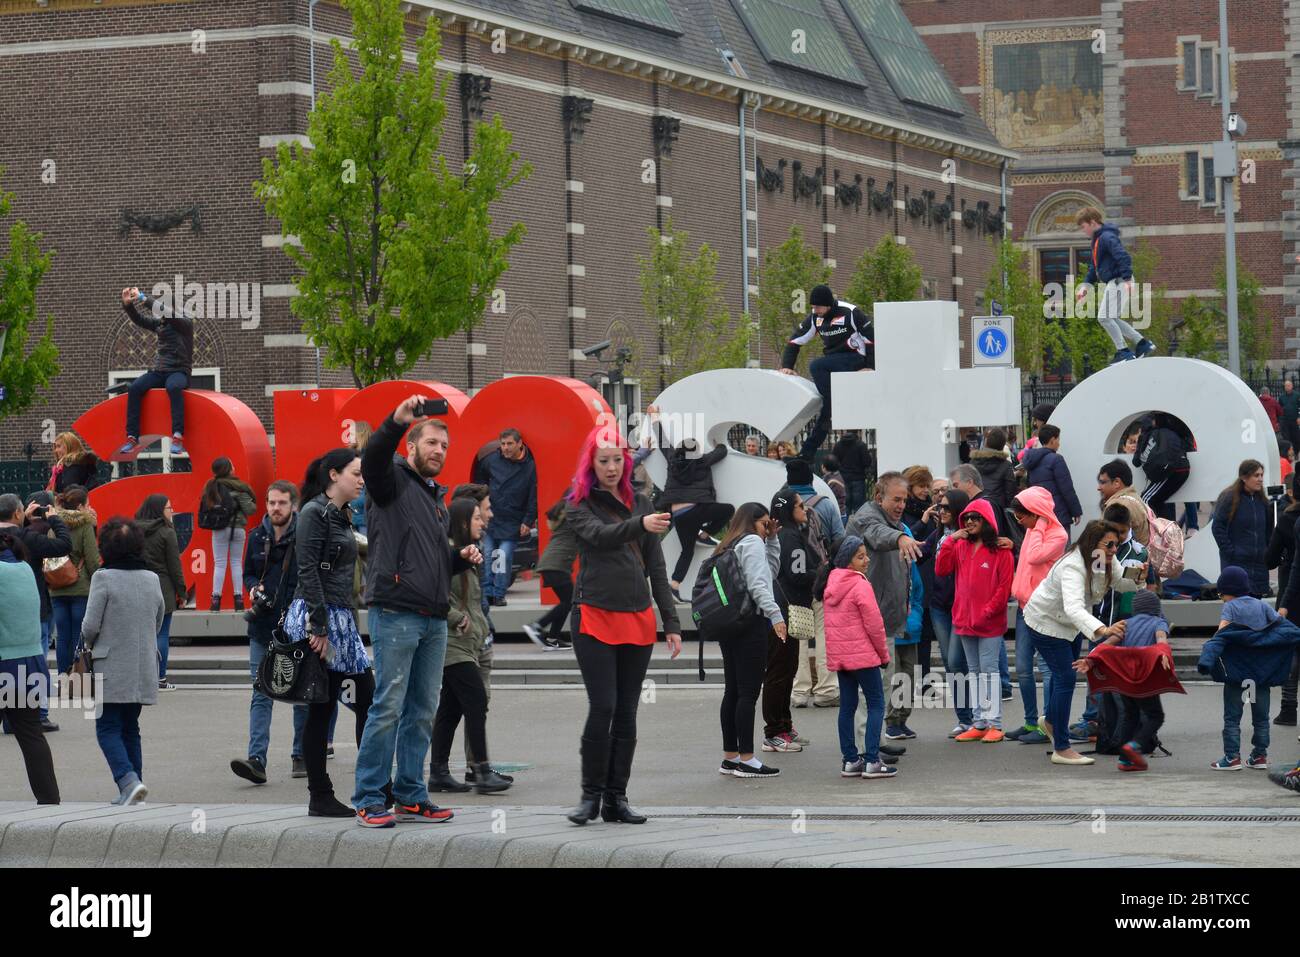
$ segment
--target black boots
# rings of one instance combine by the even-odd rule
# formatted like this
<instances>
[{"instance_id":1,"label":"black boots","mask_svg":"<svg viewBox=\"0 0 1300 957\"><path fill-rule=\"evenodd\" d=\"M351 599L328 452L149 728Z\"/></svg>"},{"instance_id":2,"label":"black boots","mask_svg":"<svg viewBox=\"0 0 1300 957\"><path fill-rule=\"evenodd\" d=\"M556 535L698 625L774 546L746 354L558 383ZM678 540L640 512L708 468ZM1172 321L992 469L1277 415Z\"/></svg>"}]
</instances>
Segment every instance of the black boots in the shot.
<instances>
[{"instance_id":1,"label":"black boots","mask_svg":"<svg viewBox=\"0 0 1300 957\"><path fill-rule=\"evenodd\" d=\"M643 824L648 819L630 809L626 797L626 787L630 776L636 745L636 739L611 738L610 755L601 813L602 820L612 823Z\"/></svg>"},{"instance_id":2,"label":"black boots","mask_svg":"<svg viewBox=\"0 0 1300 957\"><path fill-rule=\"evenodd\" d=\"M470 785L462 783L450 774L447 763L431 765L427 788L429 792L465 793L471 790Z\"/></svg>"},{"instance_id":3,"label":"black boots","mask_svg":"<svg viewBox=\"0 0 1300 957\"><path fill-rule=\"evenodd\" d=\"M506 790L511 786L511 782L495 772L488 762L477 762L474 766L474 790L479 794L497 793Z\"/></svg>"},{"instance_id":4,"label":"black boots","mask_svg":"<svg viewBox=\"0 0 1300 957\"><path fill-rule=\"evenodd\" d=\"M575 824L581 825L595 819L600 812L601 797L605 787L610 756L610 746L605 740L588 738L584 736L581 740L582 796L579 804L568 816L569 820Z\"/></svg>"}]
</instances>

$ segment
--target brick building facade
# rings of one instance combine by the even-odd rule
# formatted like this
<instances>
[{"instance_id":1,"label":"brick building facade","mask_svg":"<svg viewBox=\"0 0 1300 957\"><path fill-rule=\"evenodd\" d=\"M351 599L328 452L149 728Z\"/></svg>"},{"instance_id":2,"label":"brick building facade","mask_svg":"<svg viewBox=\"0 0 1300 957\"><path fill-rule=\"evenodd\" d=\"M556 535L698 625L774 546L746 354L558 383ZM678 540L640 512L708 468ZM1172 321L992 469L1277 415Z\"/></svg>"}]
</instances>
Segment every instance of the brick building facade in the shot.
<instances>
[{"instance_id":1,"label":"brick building facade","mask_svg":"<svg viewBox=\"0 0 1300 957\"><path fill-rule=\"evenodd\" d=\"M1224 202L1208 170L1213 142L1221 138L1218 2L1207 0L902 0L902 8L954 81L1004 144L1020 153L1011 177L1015 197L1008 214L1014 238L1030 246L1041 281L1061 281L1087 245L1074 226L1073 213L1084 202L1102 207L1130 246L1139 236L1151 242L1161 255L1160 277L1178 306L1188 295L1216 296L1214 274L1224 257ZM1300 209L1300 3L1296 0L1229 0L1232 106L1249 120L1248 136L1239 145L1243 176L1235 186L1237 255L1261 282L1263 311L1273 320L1272 364L1293 367L1300 356L1300 269L1295 260Z\"/></svg>"},{"instance_id":2,"label":"brick building facade","mask_svg":"<svg viewBox=\"0 0 1300 957\"><path fill-rule=\"evenodd\" d=\"M602 4L549 0L458 2L407 3L410 39L436 14L444 31L440 66L452 74L442 148L452 169L464 161L461 93L488 92L484 115L500 114L534 173L494 210L498 221L523 221L529 230L501 281L506 311L488 314L473 331L439 343L412 373L473 390L507 373L589 375L595 370L579 350L605 338L658 346L641 304L637 257L646 254L646 228L667 220L715 248L731 314L743 310L746 260L753 293L758 259L798 222L834 268L835 289L842 291L862 250L890 234L914 250L932 296L954 299L972 316L999 237L1003 166L1015 154L996 143L974 108L961 117L899 101L838 1L819 7L850 52L863 80L847 85L767 61L737 10L755 2L664 0L684 27L677 37L593 13ZM322 89L330 63L329 38L349 35L347 13L328 1L314 7L315 68L307 0L48 0L0 1L0 128L23 132L0 143L5 188L17 194L14 209L58 252L40 294L40 313L55 315L63 369L46 403L8 421L0 439L0 458L68 426L110 383L147 367L153 344L126 321L116 301L121 286L161 282L257 284L258 311L200 322L195 365L198 383L237 395L270 426L271 395L275 389L350 384L346 373L317 369L316 358L289 311L295 275L276 224L268 220L250 188L277 142L305 137L313 88ZM565 134L564 97L592 101L581 138ZM756 161L781 173L781 189L767 190L756 175ZM675 119L675 140L655 139L655 118ZM149 216L172 218L162 233L141 228ZM805 176L822 176L795 189L794 162ZM647 159L657 164L653 183L641 177ZM657 392L658 383L643 384L642 406ZM933 211L948 200L951 219Z\"/></svg>"}]
</instances>

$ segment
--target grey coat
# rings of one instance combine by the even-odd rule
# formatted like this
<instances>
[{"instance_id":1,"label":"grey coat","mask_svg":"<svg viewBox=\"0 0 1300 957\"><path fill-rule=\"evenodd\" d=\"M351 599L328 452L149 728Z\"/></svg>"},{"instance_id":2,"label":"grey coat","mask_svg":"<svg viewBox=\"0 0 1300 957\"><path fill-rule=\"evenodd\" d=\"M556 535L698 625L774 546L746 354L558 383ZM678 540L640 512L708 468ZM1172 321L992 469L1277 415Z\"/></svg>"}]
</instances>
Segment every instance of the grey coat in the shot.
<instances>
[{"instance_id":1,"label":"grey coat","mask_svg":"<svg viewBox=\"0 0 1300 957\"><path fill-rule=\"evenodd\" d=\"M909 595L911 583L911 566L900 560L898 549L898 536L909 534L905 524L890 522L878 504L870 501L855 512L847 525L846 534L860 536L863 540L870 557L867 578L873 589L888 637L897 637L905 634L909 608Z\"/></svg>"},{"instance_id":2,"label":"grey coat","mask_svg":"<svg viewBox=\"0 0 1300 957\"><path fill-rule=\"evenodd\" d=\"M165 614L163 596L157 575L147 568L133 569L102 567L92 578L81 635L91 648L96 683L102 675L104 688L97 696L102 703L157 703L159 672L157 636Z\"/></svg>"}]
</instances>

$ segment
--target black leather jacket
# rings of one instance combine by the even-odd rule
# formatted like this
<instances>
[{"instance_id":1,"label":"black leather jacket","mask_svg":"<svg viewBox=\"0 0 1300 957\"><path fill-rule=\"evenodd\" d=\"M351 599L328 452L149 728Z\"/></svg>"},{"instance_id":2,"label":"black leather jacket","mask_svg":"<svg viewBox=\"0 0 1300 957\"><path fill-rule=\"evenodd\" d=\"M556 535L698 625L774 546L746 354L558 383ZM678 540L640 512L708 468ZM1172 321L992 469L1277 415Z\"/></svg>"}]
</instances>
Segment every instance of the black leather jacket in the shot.
<instances>
[{"instance_id":1,"label":"black leather jacket","mask_svg":"<svg viewBox=\"0 0 1300 957\"><path fill-rule=\"evenodd\" d=\"M358 550L351 523L350 510L338 508L322 493L304 505L299 513L296 530L297 584L294 597L306 600L309 617L309 630L316 634L325 633L328 620L327 605L352 608L354 571Z\"/></svg>"},{"instance_id":2,"label":"black leather jacket","mask_svg":"<svg viewBox=\"0 0 1300 957\"><path fill-rule=\"evenodd\" d=\"M192 320L184 316L174 316L166 310L160 320L152 315L152 299L146 301L148 314L142 315L138 312L134 303L125 304L123 308L130 320L139 327L156 334L158 338L158 350L152 371L160 373L182 372L188 376L192 374L194 328Z\"/></svg>"}]
</instances>

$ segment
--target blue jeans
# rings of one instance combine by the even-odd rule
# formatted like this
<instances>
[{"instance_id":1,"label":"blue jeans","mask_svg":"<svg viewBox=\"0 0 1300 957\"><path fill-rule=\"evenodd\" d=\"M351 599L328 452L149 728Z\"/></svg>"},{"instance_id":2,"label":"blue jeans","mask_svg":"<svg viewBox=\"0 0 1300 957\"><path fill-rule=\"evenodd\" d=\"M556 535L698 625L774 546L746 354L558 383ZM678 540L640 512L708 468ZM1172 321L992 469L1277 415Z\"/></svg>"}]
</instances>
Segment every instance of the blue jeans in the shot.
<instances>
[{"instance_id":1,"label":"blue jeans","mask_svg":"<svg viewBox=\"0 0 1300 957\"><path fill-rule=\"evenodd\" d=\"M120 783L125 776L132 772L142 779L142 752L139 722L142 705L138 703L103 703L102 713L96 720L96 734L97 740L110 768L114 781Z\"/></svg>"},{"instance_id":2,"label":"blue jeans","mask_svg":"<svg viewBox=\"0 0 1300 957\"><path fill-rule=\"evenodd\" d=\"M41 721L49 718L48 699L51 686L50 672L48 666L48 653L50 645L52 619L43 619L41 623L41 637L42 651L39 657L39 664L42 676L39 694L40 705L39 714Z\"/></svg>"},{"instance_id":3,"label":"blue jeans","mask_svg":"<svg viewBox=\"0 0 1300 957\"><path fill-rule=\"evenodd\" d=\"M833 372L858 371L866 367L866 359L856 352L839 352L817 358L810 363L809 372L822 400L819 416L800 451L799 456L810 460L829 434L832 416L831 393L831 376Z\"/></svg>"},{"instance_id":4,"label":"blue jeans","mask_svg":"<svg viewBox=\"0 0 1300 957\"><path fill-rule=\"evenodd\" d=\"M1073 663L1078 656L1082 641L1081 635L1070 641L1044 635L1027 626L1034 650L1040 654L1049 669L1052 681L1049 692L1045 681L1045 717L1052 724L1053 747L1056 751L1069 750L1072 746L1069 739L1068 717L1078 673L1073 670Z\"/></svg>"},{"instance_id":5,"label":"blue jeans","mask_svg":"<svg viewBox=\"0 0 1300 957\"><path fill-rule=\"evenodd\" d=\"M944 657L945 672L948 678L948 693L954 696L956 718L959 724L970 725L973 720L973 711L965 695L957 695L956 690L968 673L967 664L962 642L952 635L952 620L951 613L931 608L931 617L934 630Z\"/></svg>"},{"instance_id":6,"label":"blue jeans","mask_svg":"<svg viewBox=\"0 0 1300 957\"><path fill-rule=\"evenodd\" d=\"M57 669L60 674L66 673L71 666L79 638L87 604L87 597L52 597L53 616L55 627L55 640Z\"/></svg>"},{"instance_id":7,"label":"blue jeans","mask_svg":"<svg viewBox=\"0 0 1300 957\"><path fill-rule=\"evenodd\" d=\"M481 571L482 585L484 601L493 598L504 598L508 589L510 569L517 540L513 538L507 539L497 539L485 531L482 537L481 547L484 558Z\"/></svg>"},{"instance_id":8,"label":"blue jeans","mask_svg":"<svg viewBox=\"0 0 1300 957\"><path fill-rule=\"evenodd\" d=\"M873 667L856 670L836 672L840 694L840 707L838 719L839 739L843 760L848 763L856 761L860 755L855 742L855 716L858 706L858 691L860 687L867 706L867 719L864 746L861 756L869 763L879 762L879 744L885 716L885 701L880 667Z\"/></svg>"},{"instance_id":9,"label":"blue jeans","mask_svg":"<svg viewBox=\"0 0 1300 957\"><path fill-rule=\"evenodd\" d=\"M1013 689L1009 671L1009 663L1008 654L1006 648L1006 643L1004 639L1000 639L1000 644L998 652L999 661L1000 690L1003 697L1010 695Z\"/></svg>"},{"instance_id":10,"label":"blue jeans","mask_svg":"<svg viewBox=\"0 0 1300 957\"><path fill-rule=\"evenodd\" d=\"M356 781L352 804L359 809L385 804L384 787L392 780L392 794L401 803L412 804L429 801L423 770L430 746L433 723L439 700L447 640L447 619L371 606L369 616L376 687L356 760ZM396 776L392 775L395 754L397 767Z\"/></svg>"},{"instance_id":11,"label":"blue jeans","mask_svg":"<svg viewBox=\"0 0 1300 957\"><path fill-rule=\"evenodd\" d=\"M998 669L999 647L1005 653L1005 642L998 638L982 638L964 635L954 635L961 643L968 666L974 663L974 669L968 678L966 700L973 708L973 726L982 729L994 728L1002 729L1001 689Z\"/></svg>"},{"instance_id":12,"label":"blue jeans","mask_svg":"<svg viewBox=\"0 0 1300 957\"><path fill-rule=\"evenodd\" d=\"M1232 758L1240 756L1240 724L1244 710L1247 692L1242 684L1225 682L1223 689L1224 728L1222 734L1225 757ZM1267 753L1270 742L1270 725L1269 721L1271 689L1267 686L1254 689L1254 700L1250 702L1251 721L1253 728L1251 757Z\"/></svg>"},{"instance_id":13,"label":"blue jeans","mask_svg":"<svg viewBox=\"0 0 1300 957\"><path fill-rule=\"evenodd\" d=\"M1037 725L1039 717L1033 663L1035 650L1031 635L1031 631L1025 623L1022 610L1018 609L1016 619L1016 643L1017 677L1024 713L1024 725ZM1041 671L1044 685L1044 706L1050 700L1052 684L1051 673L1043 660Z\"/></svg>"},{"instance_id":14,"label":"blue jeans","mask_svg":"<svg viewBox=\"0 0 1300 957\"><path fill-rule=\"evenodd\" d=\"M172 612L164 615L162 625L157 634L157 645L159 657L159 680L161 681L166 678L169 653L169 645L170 627L172 620Z\"/></svg>"},{"instance_id":15,"label":"blue jeans","mask_svg":"<svg viewBox=\"0 0 1300 957\"><path fill-rule=\"evenodd\" d=\"M150 389L165 388L169 398L172 434L184 434L184 390L189 387L190 377L183 372L162 373L149 371L134 380L128 390L127 397L126 432L128 436L139 438L141 406L145 395Z\"/></svg>"},{"instance_id":16,"label":"blue jeans","mask_svg":"<svg viewBox=\"0 0 1300 957\"><path fill-rule=\"evenodd\" d=\"M1087 693L1085 696L1085 706L1079 723L1097 722L1099 713L1099 698L1096 694ZM1101 643L1088 638L1087 643L1087 652L1089 653Z\"/></svg>"},{"instance_id":17,"label":"blue jeans","mask_svg":"<svg viewBox=\"0 0 1300 957\"><path fill-rule=\"evenodd\" d=\"M269 744L269 737L274 701L254 689L250 705L248 756L259 760L265 768ZM293 719L294 731L291 758L300 758L302 754L302 733L307 717L307 706L295 705L293 709ZM259 668L268 648L268 643L262 639L249 635L249 675L255 679ZM333 722L331 722L330 737L332 741ZM337 720L337 709L333 716Z\"/></svg>"}]
</instances>

